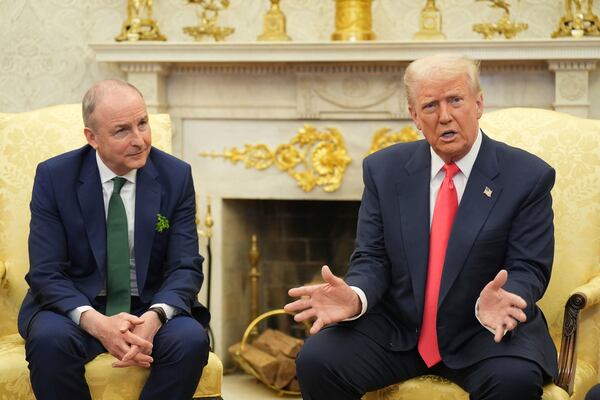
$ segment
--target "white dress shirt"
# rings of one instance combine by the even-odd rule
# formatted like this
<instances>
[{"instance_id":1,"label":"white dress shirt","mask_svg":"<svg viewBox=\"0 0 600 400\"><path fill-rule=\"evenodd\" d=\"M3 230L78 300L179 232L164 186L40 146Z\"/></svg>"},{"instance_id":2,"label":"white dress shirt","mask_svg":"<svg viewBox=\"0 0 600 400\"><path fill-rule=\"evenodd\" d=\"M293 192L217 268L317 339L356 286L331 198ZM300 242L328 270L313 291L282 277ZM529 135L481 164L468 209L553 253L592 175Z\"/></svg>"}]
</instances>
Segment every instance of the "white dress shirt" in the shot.
<instances>
[{"instance_id":1,"label":"white dress shirt","mask_svg":"<svg viewBox=\"0 0 600 400\"><path fill-rule=\"evenodd\" d=\"M137 170L135 169L122 176L126 181L121 189L120 194L126 211L128 230L130 277L130 287L132 296L139 296L137 281L135 262L134 243L135 211L136 184ZM101 182L102 183L105 218L108 216L108 204L113 191L114 182L111 180L118 176L104 164L97 152L96 157ZM90 306L81 306L69 311L69 317L78 325L82 313L93 308ZM163 303L152 304L152 307L160 307L164 310L168 320L178 313L178 309ZM106 296L106 281L98 296Z\"/></svg>"},{"instance_id":2,"label":"white dress shirt","mask_svg":"<svg viewBox=\"0 0 600 400\"><path fill-rule=\"evenodd\" d=\"M475 141L468 153L459 160L455 161L460 170L453 178L454 185L457 192L458 205L460 203L466 187L467 182L480 149L482 140L482 133L480 130ZM434 209L439 189L445 177L445 173L443 169L444 162L430 146L431 160L430 197L430 228L432 222ZM367 299L363 290L355 286L350 286L357 294L361 302L361 311L357 316L347 319L350 320L357 319L365 313L367 309ZM475 314L479 322L478 309L479 298L475 306ZM482 324L488 330L493 333L492 329Z\"/></svg>"}]
</instances>

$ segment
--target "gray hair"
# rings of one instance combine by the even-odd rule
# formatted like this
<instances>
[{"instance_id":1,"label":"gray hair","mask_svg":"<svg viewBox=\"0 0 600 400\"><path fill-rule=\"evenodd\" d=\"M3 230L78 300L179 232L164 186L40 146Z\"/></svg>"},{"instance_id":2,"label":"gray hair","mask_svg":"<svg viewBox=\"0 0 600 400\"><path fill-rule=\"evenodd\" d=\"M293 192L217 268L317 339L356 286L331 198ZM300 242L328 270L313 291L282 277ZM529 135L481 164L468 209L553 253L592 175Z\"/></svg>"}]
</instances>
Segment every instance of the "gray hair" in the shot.
<instances>
[{"instance_id":1,"label":"gray hair","mask_svg":"<svg viewBox=\"0 0 600 400\"><path fill-rule=\"evenodd\" d=\"M480 74L479 72L480 62L461 55L453 54L438 54L418 59L409 64L404 75L404 82L406 89L407 99L410 106L415 99L416 93L420 84L427 80L446 80L458 77L462 75L467 75L473 93L478 95L482 92L480 84Z\"/></svg>"},{"instance_id":2,"label":"gray hair","mask_svg":"<svg viewBox=\"0 0 600 400\"><path fill-rule=\"evenodd\" d=\"M107 91L117 88L130 88L139 94L143 100L143 94L133 85L126 81L114 79L100 81L94 84L85 94L82 101L82 115L85 128L86 127L95 128L92 115L97 105Z\"/></svg>"}]
</instances>

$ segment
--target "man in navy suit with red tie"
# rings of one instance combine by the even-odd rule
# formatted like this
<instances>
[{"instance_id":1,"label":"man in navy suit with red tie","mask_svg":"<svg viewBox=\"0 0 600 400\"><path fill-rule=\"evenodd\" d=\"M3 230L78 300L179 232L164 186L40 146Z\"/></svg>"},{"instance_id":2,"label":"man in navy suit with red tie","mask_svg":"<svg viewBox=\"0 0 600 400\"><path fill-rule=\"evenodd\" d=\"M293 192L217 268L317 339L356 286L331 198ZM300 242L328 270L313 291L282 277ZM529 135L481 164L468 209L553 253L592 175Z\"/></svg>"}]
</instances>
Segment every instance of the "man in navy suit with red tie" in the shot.
<instances>
[{"instance_id":1,"label":"man in navy suit with red tie","mask_svg":"<svg viewBox=\"0 0 600 400\"><path fill-rule=\"evenodd\" d=\"M404 77L411 117L426 140L395 145L367 157L363 164L364 190L358 219L357 242L346 276L342 279L333 275L326 265L321 269L325 283L291 289L289 295L301 298L287 305L286 310L297 313L296 321L314 319L311 334L297 358L298 377L304 399L348 400L359 399L365 393L420 375L436 374L455 382L477 400L541 399L543 385L550 382L557 372L556 350L550 337L544 317L536 302L542 297L550 279L554 248L553 217L551 192L555 177L554 170L538 157L489 138L479 128L478 121L483 111L483 96L479 81L479 63L464 57L453 55L435 55L416 60L407 69Z\"/></svg>"},{"instance_id":2,"label":"man in navy suit with red tie","mask_svg":"<svg viewBox=\"0 0 600 400\"><path fill-rule=\"evenodd\" d=\"M203 281L195 220L195 194L189 165L151 146L151 132L145 103L140 91L124 81L110 80L96 83L83 98L84 133L88 142L86 146L42 162L37 168L32 195L29 246L30 268L26 278L30 288L24 299L19 315L19 332L25 339L32 386L36 399L90 399L90 392L85 379L85 364L101 353L108 352L115 357L114 367L138 366L151 369L140 399L191 399L208 358L209 345L205 327L210 317L208 311L197 302L197 295Z\"/></svg>"}]
</instances>

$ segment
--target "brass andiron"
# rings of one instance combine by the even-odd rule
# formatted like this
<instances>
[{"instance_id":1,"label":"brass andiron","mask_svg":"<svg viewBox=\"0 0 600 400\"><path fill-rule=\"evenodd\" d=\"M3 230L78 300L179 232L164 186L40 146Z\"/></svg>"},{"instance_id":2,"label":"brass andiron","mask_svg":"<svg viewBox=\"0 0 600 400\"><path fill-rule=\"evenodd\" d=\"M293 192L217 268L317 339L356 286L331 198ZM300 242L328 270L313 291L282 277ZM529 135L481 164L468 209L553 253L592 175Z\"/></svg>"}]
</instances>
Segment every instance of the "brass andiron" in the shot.
<instances>
[{"instance_id":1,"label":"brass andiron","mask_svg":"<svg viewBox=\"0 0 600 400\"><path fill-rule=\"evenodd\" d=\"M197 41L201 41L206 36L212 36L217 41L222 41L228 36L234 33L235 29L230 27L221 27L217 26L217 21L219 12L229 7L230 0L186 0L188 4L195 4L200 7L200 11L197 11L199 22L197 26L184 27L183 32L191 36Z\"/></svg>"},{"instance_id":2,"label":"brass andiron","mask_svg":"<svg viewBox=\"0 0 600 400\"><path fill-rule=\"evenodd\" d=\"M570 37L579 38L585 36L600 36L600 20L593 12L593 0L587 0L587 9L584 14L582 4L583 0L565 0L565 15L561 17L557 31L552 33L552 38L563 37Z\"/></svg>"},{"instance_id":3,"label":"brass andiron","mask_svg":"<svg viewBox=\"0 0 600 400\"><path fill-rule=\"evenodd\" d=\"M404 142L412 142L420 139L419 135L416 130L410 126L406 126L396 133L390 133L391 129L386 127L378 129L373 135L371 147L367 153L370 154L397 143Z\"/></svg>"},{"instance_id":4,"label":"brass andiron","mask_svg":"<svg viewBox=\"0 0 600 400\"><path fill-rule=\"evenodd\" d=\"M204 223L205 230L198 229L198 234L200 237L204 237L208 239L212 239L212 229L214 222L212 217L211 204L211 200L210 196L207 196L207 206ZM199 228L200 223L200 219L198 216L199 210L198 206L197 207L197 211L196 224ZM198 201L195 202L198 205Z\"/></svg>"},{"instance_id":5,"label":"brass andiron","mask_svg":"<svg viewBox=\"0 0 600 400\"><path fill-rule=\"evenodd\" d=\"M127 18L124 22L120 34L114 39L117 41L166 41L167 39L160 31L156 22L152 17L153 7L153 0L127 0Z\"/></svg>"},{"instance_id":6,"label":"brass andiron","mask_svg":"<svg viewBox=\"0 0 600 400\"><path fill-rule=\"evenodd\" d=\"M250 271L248 275L250 280L250 321L254 321L258 315L258 303L259 301L258 282L261 275L258 269L258 264L260 257L260 253L258 249L257 242L257 235L253 234L251 238L252 242L251 247L249 254L250 267ZM258 333L256 326L252 334L255 335Z\"/></svg>"},{"instance_id":7,"label":"brass andiron","mask_svg":"<svg viewBox=\"0 0 600 400\"><path fill-rule=\"evenodd\" d=\"M510 20L510 10L509 12L510 5L507 0L475 0L476 2L483 1L491 2L490 7L495 8L499 8L504 11L502 16L497 23L481 23L473 25L473 31L474 31L483 35L485 39L491 39L495 34L502 35L507 39L515 38L518 33L529 28L527 23L516 23Z\"/></svg>"},{"instance_id":8,"label":"brass andiron","mask_svg":"<svg viewBox=\"0 0 600 400\"><path fill-rule=\"evenodd\" d=\"M280 145L273 152L266 144L245 145L243 149L233 148L224 152L203 152L198 155L204 157L223 158L235 164L242 161L247 168L254 168L258 170L264 170L275 164L280 170L289 174L303 191L308 192L312 191L315 186L321 186L325 192L333 192L340 188L347 165L352 161L346 150L344 138L337 128L329 127L327 132L320 132L313 125L305 124L292 139L289 143Z\"/></svg>"},{"instance_id":9,"label":"brass andiron","mask_svg":"<svg viewBox=\"0 0 600 400\"><path fill-rule=\"evenodd\" d=\"M420 15L420 30L412 36L414 40L444 40L445 36L442 32L442 18L440 10L436 7L435 0L428 0Z\"/></svg>"},{"instance_id":10,"label":"brass andiron","mask_svg":"<svg viewBox=\"0 0 600 400\"><path fill-rule=\"evenodd\" d=\"M331 39L335 41L349 41L374 40L376 36L372 29L372 12L371 10L372 0L335 0L336 5L335 18L335 25L336 31L332 34Z\"/></svg>"},{"instance_id":11,"label":"brass andiron","mask_svg":"<svg viewBox=\"0 0 600 400\"><path fill-rule=\"evenodd\" d=\"M258 36L257 40L262 41L290 41L291 39L286 32L286 18L279 6L280 0L270 0L271 6L264 17L263 24L263 32Z\"/></svg>"}]
</instances>

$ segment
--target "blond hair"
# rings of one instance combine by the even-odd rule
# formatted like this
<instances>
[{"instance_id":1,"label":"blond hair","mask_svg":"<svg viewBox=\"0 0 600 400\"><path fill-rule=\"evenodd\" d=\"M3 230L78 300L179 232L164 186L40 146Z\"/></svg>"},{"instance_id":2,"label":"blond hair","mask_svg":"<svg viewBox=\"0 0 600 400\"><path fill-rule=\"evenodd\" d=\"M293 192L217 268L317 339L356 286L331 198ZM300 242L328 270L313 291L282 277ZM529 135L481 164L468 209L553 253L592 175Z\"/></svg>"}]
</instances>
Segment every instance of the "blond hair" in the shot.
<instances>
[{"instance_id":1,"label":"blond hair","mask_svg":"<svg viewBox=\"0 0 600 400\"><path fill-rule=\"evenodd\" d=\"M460 77L462 75L466 75L469 81L471 88L476 95L481 94L480 77L479 69L480 62L461 55L453 54L438 54L418 59L410 63L405 72L404 77L404 82L406 89L407 98L409 105L414 101L418 87L424 82L428 80L441 80L445 81Z\"/></svg>"}]
</instances>

